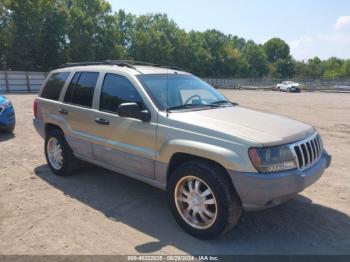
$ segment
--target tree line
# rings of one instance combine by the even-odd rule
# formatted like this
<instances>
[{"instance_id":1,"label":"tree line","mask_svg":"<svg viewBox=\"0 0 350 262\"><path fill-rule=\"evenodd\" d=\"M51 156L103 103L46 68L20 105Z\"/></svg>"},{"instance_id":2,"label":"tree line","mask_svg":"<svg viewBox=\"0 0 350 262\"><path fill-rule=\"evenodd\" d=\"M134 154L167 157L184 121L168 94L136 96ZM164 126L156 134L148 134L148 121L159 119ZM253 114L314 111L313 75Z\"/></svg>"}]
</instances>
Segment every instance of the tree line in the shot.
<instances>
[{"instance_id":1,"label":"tree line","mask_svg":"<svg viewBox=\"0 0 350 262\"><path fill-rule=\"evenodd\" d=\"M209 30L202 32L194 31L186 32L164 14L149 14L137 16L122 10L113 13L110 3L102 0L0 0L0 69L7 70L33 70L47 71L67 62L94 61L102 61L108 59L119 59L145 61L165 65L175 65L200 76L211 77L230 77L319 78L323 77L332 78L350 77L350 61L333 57L326 60L322 60L316 57L305 61L297 61L291 56L288 44L280 38L273 38L262 44L233 35L228 35L216 30Z\"/></svg>"}]
</instances>

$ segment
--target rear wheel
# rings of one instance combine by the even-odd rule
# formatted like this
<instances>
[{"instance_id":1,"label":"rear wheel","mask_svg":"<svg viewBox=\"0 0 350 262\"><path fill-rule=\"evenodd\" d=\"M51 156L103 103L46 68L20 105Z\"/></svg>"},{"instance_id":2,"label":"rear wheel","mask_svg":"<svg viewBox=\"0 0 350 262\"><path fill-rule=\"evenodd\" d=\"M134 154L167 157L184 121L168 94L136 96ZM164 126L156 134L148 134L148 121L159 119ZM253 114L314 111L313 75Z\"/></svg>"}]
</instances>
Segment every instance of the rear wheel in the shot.
<instances>
[{"instance_id":1,"label":"rear wheel","mask_svg":"<svg viewBox=\"0 0 350 262\"><path fill-rule=\"evenodd\" d=\"M233 188L231 182L227 179L225 171L213 164L208 163L205 161L192 161L179 166L171 176L169 180L168 191L169 203L175 218L179 225L187 232L196 237L206 239L212 239L221 236L234 227L239 220L242 208L239 198Z\"/></svg>"},{"instance_id":2,"label":"rear wheel","mask_svg":"<svg viewBox=\"0 0 350 262\"><path fill-rule=\"evenodd\" d=\"M71 174L75 171L78 166L78 160L74 156L72 151L65 139L62 131L58 129L53 130L49 131L46 137L45 142L45 154L48 165L54 174L62 176Z\"/></svg>"}]
</instances>

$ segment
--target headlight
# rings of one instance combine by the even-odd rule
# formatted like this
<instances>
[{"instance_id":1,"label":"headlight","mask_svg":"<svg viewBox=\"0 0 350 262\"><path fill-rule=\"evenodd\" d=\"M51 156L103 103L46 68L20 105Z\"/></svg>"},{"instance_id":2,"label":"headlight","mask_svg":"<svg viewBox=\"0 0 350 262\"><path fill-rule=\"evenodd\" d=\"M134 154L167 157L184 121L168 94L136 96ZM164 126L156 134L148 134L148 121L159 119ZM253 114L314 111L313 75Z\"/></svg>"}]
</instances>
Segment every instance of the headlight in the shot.
<instances>
[{"instance_id":1,"label":"headlight","mask_svg":"<svg viewBox=\"0 0 350 262\"><path fill-rule=\"evenodd\" d=\"M2 104L1 105L4 109L12 107L12 104L10 100L4 100L6 101Z\"/></svg>"},{"instance_id":2,"label":"headlight","mask_svg":"<svg viewBox=\"0 0 350 262\"><path fill-rule=\"evenodd\" d=\"M292 151L289 146L285 145L283 146L279 146L267 148L249 148L249 156L254 166L258 172L263 173L270 173L287 170L293 169L297 168L297 165L295 157Z\"/></svg>"}]
</instances>

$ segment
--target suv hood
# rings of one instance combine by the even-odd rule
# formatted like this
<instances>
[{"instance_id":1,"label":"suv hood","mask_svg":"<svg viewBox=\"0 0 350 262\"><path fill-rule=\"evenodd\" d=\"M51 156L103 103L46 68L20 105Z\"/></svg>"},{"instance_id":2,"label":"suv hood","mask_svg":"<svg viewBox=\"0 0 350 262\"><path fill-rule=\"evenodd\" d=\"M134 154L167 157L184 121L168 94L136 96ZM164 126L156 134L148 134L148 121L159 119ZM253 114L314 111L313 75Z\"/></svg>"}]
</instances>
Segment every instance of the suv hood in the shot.
<instances>
[{"instance_id":1,"label":"suv hood","mask_svg":"<svg viewBox=\"0 0 350 262\"><path fill-rule=\"evenodd\" d=\"M257 111L238 106L233 107L225 107L207 110L201 110L188 112L171 113L170 118L189 125L192 126L195 132L201 133L201 129L209 129L212 131L216 131L216 136L220 136L220 132L223 137L228 135L250 140L263 146L271 146L289 143L304 139L314 133L315 131L313 127L304 123L281 116Z\"/></svg>"}]
</instances>

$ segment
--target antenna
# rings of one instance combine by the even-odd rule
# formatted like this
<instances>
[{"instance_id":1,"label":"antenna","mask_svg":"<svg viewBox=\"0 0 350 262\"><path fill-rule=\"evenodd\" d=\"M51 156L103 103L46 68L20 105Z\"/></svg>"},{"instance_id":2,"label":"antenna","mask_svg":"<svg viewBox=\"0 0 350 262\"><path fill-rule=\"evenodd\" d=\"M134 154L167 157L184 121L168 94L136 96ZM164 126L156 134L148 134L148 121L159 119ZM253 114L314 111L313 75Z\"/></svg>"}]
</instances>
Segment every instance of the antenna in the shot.
<instances>
[{"instance_id":1,"label":"antenna","mask_svg":"<svg viewBox=\"0 0 350 262\"><path fill-rule=\"evenodd\" d=\"M169 69L167 67L166 71L167 69L166 78L166 98L167 108L169 108L169 101L168 103L169 99L169 71L168 73ZM166 110L166 116L169 117L169 112L170 111Z\"/></svg>"}]
</instances>

